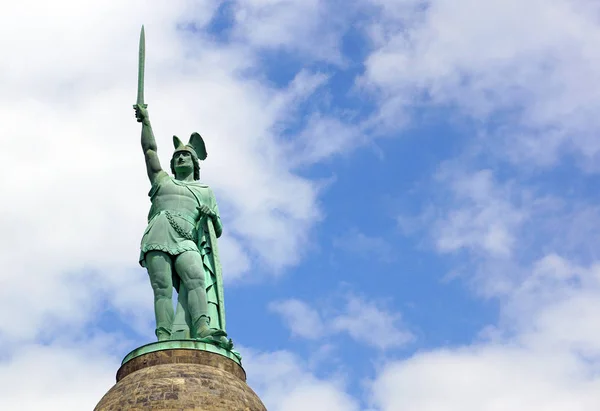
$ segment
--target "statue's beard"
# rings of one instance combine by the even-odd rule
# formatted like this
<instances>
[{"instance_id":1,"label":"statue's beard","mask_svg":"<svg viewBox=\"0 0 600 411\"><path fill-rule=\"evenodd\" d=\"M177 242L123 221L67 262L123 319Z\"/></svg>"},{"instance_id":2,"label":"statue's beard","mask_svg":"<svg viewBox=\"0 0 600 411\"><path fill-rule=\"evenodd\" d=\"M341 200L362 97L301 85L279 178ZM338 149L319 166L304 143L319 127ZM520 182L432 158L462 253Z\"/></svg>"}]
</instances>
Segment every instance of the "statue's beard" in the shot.
<instances>
[{"instance_id":1,"label":"statue's beard","mask_svg":"<svg viewBox=\"0 0 600 411\"><path fill-rule=\"evenodd\" d=\"M188 164L176 164L174 168L175 168L175 172L180 173L189 173L193 172L193 166Z\"/></svg>"}]
</instances>

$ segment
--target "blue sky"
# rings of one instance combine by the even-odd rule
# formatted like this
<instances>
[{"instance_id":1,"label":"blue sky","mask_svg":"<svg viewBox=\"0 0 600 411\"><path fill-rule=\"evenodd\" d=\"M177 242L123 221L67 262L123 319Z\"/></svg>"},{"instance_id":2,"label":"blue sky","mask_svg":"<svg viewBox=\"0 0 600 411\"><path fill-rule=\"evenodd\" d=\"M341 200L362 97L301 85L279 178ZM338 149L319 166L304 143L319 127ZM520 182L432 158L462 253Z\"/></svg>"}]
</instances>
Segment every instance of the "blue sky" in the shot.
<instances>
[{"instance_id":1,"label":"blue sky","mask_svg":"<svg viewBox=\"0 0 600 411\"><path fill-rule=\"evenodd\" d=\"M599 409L600 299L598 141L600 102L600 6L588 0L374 0L336 1L255 0L57 1L51 6L35 0L2 5L0 81L1 189L7 199L0 204L1 251L0 346L0 408L14 410L47 409L90 410L113 383L118 364L129 351L153 339L152 292L145 272L137 263L139 243L149 205L147 181L132 104L135 97L138 28L145 23L147 45L146 96L163 166L171 158L171 135L203 134L210 155L202 165L202 179L214 188L226 230L220 242L224 270L228 331L243 354L249 382L271 411L428 411L563 410L592 411Z\"/></svg>"}]
</instances>

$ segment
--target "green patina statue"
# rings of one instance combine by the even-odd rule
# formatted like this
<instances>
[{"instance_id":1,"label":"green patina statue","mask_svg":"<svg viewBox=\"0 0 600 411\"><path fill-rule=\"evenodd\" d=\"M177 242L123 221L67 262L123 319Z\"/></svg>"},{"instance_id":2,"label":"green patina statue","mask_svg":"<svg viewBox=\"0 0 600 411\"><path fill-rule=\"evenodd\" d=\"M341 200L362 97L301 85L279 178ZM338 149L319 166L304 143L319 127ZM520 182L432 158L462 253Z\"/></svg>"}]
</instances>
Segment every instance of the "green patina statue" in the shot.
<instances>
[{"instance_id":1,"label":"green patina statue","mask_svg":"<svg viewBox=\"0 0 600 411\"><path fill-rule=\"evenodd\" d=\"M154 294L154 306L156 322L156 335L159 341L193 339L213 344L231 351L233 346L225 331L225 321L222 276L217 245L217 241L223 230L215 197L210 187L199 182L200 172L199 160L206 160L207 152L203 138L197 132L191 135L188 144L184 144L177 136L173 137L175 149L169 165L174 178L162 169L157 153L157 147L143 95L145 43L143 26L140 41L138 84L138 98L134 108L137 121L142 123L141 142L151 187L149 194L151 205L148 217L148 224L141 241L140 264L147 269ZM178 292L177 310L174 309L172 300L173 288Z\"/></svg>"}]
</instances>

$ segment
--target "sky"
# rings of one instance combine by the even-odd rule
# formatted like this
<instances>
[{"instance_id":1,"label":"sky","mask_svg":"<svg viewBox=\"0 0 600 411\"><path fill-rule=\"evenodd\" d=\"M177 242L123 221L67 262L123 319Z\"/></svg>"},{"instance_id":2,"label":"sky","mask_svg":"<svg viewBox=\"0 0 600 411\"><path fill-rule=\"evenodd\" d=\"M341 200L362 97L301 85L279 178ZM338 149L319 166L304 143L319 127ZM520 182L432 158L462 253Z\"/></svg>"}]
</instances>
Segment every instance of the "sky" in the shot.
<instances>
[{"instance_id":1,"label":"sky","mask_svg":"<svg viewBox=\"0 0 600 411\"><path fill-rule=\"evenodd\" d=\"M132 105L136 97L137 51L140 26L146 27L146 98L163 166L169 162L174 134L185 140L195 130L205 138L208 154L200 178L214 189L225 230L219 243L224 274L228 332L241 353L250 384L270 411L595 411L600 409L600 165L600 2L589 0L246 0L21 1L0 3L0 265L0 410L91 410L114 383L116 370L126 353L155 339L151 289L146 272L136 260L149 206L147 177Z\"/></svg>"}]
</instances>

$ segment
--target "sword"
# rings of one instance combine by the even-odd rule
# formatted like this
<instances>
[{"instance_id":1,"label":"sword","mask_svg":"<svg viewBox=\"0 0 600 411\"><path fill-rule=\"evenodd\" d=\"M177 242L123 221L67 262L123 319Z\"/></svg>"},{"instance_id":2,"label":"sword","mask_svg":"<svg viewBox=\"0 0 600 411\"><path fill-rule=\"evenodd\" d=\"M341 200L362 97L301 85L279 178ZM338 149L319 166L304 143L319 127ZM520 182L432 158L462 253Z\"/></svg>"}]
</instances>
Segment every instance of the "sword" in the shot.
<instances>
[{"instance_id":1,"label":"sword","mask_svg":"<svg viewBox=\"0 0 600 411\"><path fill-rule=\"evenodd\" d=\"M137 101L133 108L140 106L145 109L148 105L144 103L144 80L145 58L145 35L144 26L142 25L140 34L139 47L138 75Z\"/></svg>"}]
</instances>

